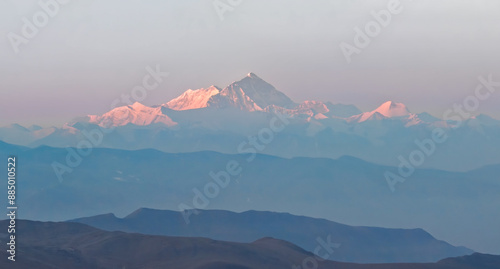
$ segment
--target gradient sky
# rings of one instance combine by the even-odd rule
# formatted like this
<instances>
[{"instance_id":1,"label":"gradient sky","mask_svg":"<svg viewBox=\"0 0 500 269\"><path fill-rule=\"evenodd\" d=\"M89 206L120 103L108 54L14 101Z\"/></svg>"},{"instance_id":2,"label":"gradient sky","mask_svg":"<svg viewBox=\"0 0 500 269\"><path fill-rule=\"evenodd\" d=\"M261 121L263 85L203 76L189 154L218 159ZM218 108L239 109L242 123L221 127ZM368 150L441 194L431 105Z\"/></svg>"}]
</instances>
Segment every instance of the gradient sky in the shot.
<instances>
[{"instance_id":1,"label":"gradient sky","mask_svg":"<svg viewBox=\"0 0 500 269\"><path fill-rule=\"evenodd\" d=\"M165 103L190 88L208 87L213 84L223 87L252 71L275 86L296 101L317 100L354 104L363 110L372 110L387 99L405 103L413 113L426 111L439 116L455 102L460 103L475 90L478 76L491 74L500 81L499 51L500 43L500 1L474 0L427 0L417 1L401 0L403 11L393 16L390 24L358 55L354 55L351 64L347 63L339 47L340 42L353 43L355 27L362 27L373 18L369 12L384 9L389 1L322 0L314 1L280 0L244 0L220 20L211 0L148 0L69 1L28 44L20 45L20 54L15 54L7 37L8 32L20 34L24 17L29 19L41 9L37 0L8 0L0 2L0 55L0 88L2 95L0 102L0 126L12 123L48 125L59 125L77 116L107 112L112 101L141 83L147 65L159 65L171 74L158 89L151 91L143 102L148 105ZM500 90L482 103L479 111L500 119Z\"/></svg>"}]
</instances>

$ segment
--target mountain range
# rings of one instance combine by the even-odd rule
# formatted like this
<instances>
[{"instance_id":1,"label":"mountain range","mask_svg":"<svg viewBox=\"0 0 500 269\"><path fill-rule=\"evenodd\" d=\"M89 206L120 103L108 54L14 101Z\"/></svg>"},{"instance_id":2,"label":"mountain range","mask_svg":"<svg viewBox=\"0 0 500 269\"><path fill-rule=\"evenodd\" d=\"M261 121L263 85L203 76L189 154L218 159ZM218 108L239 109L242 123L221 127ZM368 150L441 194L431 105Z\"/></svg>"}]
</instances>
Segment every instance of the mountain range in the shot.
<instances>
[{"instance_id":1,"label":"mountain range","mask_svg":"<svg viewBox=\"0 0 500 269\"><path fill-rule=\"evenodd\" d=\"M288 242L271 238L262 238L250 243L239 243L200 238L156 236L131 233L103 231L83 224L23 221L18 221L18 229L24 233L17 243L19 251L16 262L8 261L5 250L0 256L0 267L15 269L35 268L40 269L66 268L79 269L158 269L162 268L179 269L276 269L303 268L346 269L490 269L499 269L500 256L475 253L471 255L444 259L436 263L362 264L344 263L325 260L320 261L314 255ZM6 233L0 232L0 243L5 245L7 241ZM8 225L8 221L0 221L0 228Z\"/></svg>"},{"instance_id":2,"label":"mountain range","mask_svg":"<svg viewBox=\"0 0 500 269\"><path fill-rule=\"evenodd\" d=\"M310 252L314 252L318 245L332 245L334 252L330 254L328 259L345 262L370 263L425 262L436 262L444 258L472 254L473 251L463 247L455 247L443 241L439 241L422 229L388 229L372 227L350 226L326 220L294 215L283 213L248 211L240 213L218 210L204 210L189 216L190 223L185 223L185 216L188 212L146 209L142 208L123 218L118 218L113 214L107 214L77 219L70 221L86 224L104 230L157 235L191 237L204 237L218 240L245 243L250 243L265 237L270 237L290 242Z\"/></svg>"},{"instance_id":3,"label":"mountain range","mask_svg":"<svg viewBox=\"0 0 500 269\"><path fill-rule=\"evenodd\" d=\"M31 126L27 128L14 124L0 128L0 140L13 144L34 147L45 145L55 147L75 147L89 136L83 135L94 131L113 128L112 132L102 131L104 138L96 147L101 147L132 150L152 148L167 152L191 152L208 150L231 154L241 153L241 144L251 136L256 136L268 127L272 118L278 115L287 120L286 128L275 134L272 141L262 149L261 153L288 158L297 157L316 157L337 158L348 155L379 164L396 166L400 164L399 155L407 159L411 151L420 150L416 142L432 138L434 129L440 128L446 135L447 139L420 167L459 171L465 171L500 162L500 121L482 114L464 120L458 128L456 123L437 118L427 113L412 114L404 104L391 101L385 102L373 111L363 112L353 105L335 104L330 102L314 101L295 102L252 72L242 79L222 88L211 86L205 89L188 90L173 100L154 106L147 106L137 102L115 108L101 115L91 115L77 118L61 127L49 127Z\"/></svg>"},{"instance_id":4,"label":"mountain range","mask_svg":"<svg viewBox=\"0 0 500 269\"><path fill-rule=\"evenodd\" d=\"M91 154L84 157L80 164L74 167L59 180L52 166L54 162L65 163L69 153L68 149L42 146L35 149L0 143L0 158L5 159L10 155L18 156L19 161L17 189L22 209L18 213L20 218L33 220L60 221L113 212L122 217L139 208L152 208L182 211L186 206L201 209L219 209L241 212L251 210L283 212L332 220L349 225L396 228L422 228L437 238L459 246L465 246L476 251L496 254L500 246L500 216L494 213L500 206L498 198L500 166L494 165L468 172L452 172L429 169L416 169L413 175L404 182L398 183L396 191L392 192L384 176L387 171L397 172L397 168L373 164L351 157L343 157L337 160L326 158L294 158L290 159L258 154L249 162L249 154L228 155L215 152L167 153L155 150L125 150L94 148ZM226 187L220 188L217 195L206 196L206 185L215 183L213 175L221 174L230 162L240 164L241 172L231 177ZM7 200L7 192L0 192L0 200Z\"/></svg>"}]
</instances>

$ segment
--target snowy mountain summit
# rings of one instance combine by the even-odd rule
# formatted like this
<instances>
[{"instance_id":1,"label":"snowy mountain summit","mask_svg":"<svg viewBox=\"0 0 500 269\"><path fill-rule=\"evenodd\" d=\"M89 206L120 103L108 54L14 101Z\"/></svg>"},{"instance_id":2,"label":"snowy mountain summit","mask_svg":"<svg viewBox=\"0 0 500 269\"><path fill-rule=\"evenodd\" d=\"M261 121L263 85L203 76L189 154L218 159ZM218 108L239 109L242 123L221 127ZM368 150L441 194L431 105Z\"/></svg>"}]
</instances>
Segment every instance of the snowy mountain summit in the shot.
<instances>
[{"instance_id":1,"label":"snowy mountain summit","mask_svg":"<svg viewBox=\"0 0 500 269\"><path fill-rule=\"evenodd\" d=\"M150 148L168 152L191 152L207 150L233 154L245 152L248 148L242 147L251 136L259 135L278 119L289 124L282 131L271 136L278 137L262 153L289 158L294 157L320 157L337 158L347 155L386 165L399 165L397 156L401 155L402 149L419 141L433 136L433 132L437 127L447 132L454 127L454 122L441 119L424 112L417 114L413 113L402 103L388 101L371 111L362 111L355 106L314 100L295 102L282 92L253 73L249 74L223 88L215 86L194 90L190 89L166 103L150 106L136 102L115 108L101 115L91 115L73 120L60 128L55 127L43 128L35 126L27 128L17 125L0 127L0 141L32 147L43 145L58 147L77 146L79 142L88 138L88 134L101 128L114 130L105 135L99 146L132 150ZM464 121L460 127L453 130L453 138L439 156L429 163L429 167L448 170L475 169L482 166L500 162L499 146L500 121L486 115L476 115ZM479 156L477 148L484 149Z\"/></svg>"},{"instance_id":2,"label":"snowy mountain summit","mask_svg":"<svg viewBox=\"0 0 500 269\"><path fill-rule=\"evenodd\" d=\"M102 126L121 126L129 124L138 125L147 125L159 123L170 127L178 124L177 120L184 121L187 117L179 116L182 111L205 109L216 110L232 109L238 111L247 112L279 113L286 116L308 122L331 119L343 121L347 124L362 123L367 121L392 119L401 121L407 126L422 124L445 124L441 120L426 113L412 114L404 104L391 101L385 102L373 111L363 112L353 105L336 104L313 100L296 103L285 94L253 73L248 73L245 77L232 83L223 89L213 85L209 87L194 90L189 89L177 97L161 105L150 107L137 103L130 105L116 108L102 115L88 115L88 122ZM193 122L193 117L200 121L202 113L187 113L188 121ZM175 112L178 117L174 120L170 114Z\"/></svg>"},{"instance_id":3,"label":"snowy mountain summit","mask_svg":"<svg viewBox=\"0 0 500 269\"><path fill-rule=\"evenodd\" d=\"M349 120L353 121L362 122L368 120L378 120L386 118L401 117L406 117L411 115L410 111L407 108L404 104L391 101L387 101L381 105L376 109L372 111L363 113L359 115L354 116Z\"/></svg>"},{"instance_id":4,"label":"snowy mountain summit","mask_svg":"<svg viewBox=\"0 0 500 269\"><path fill-rule=\"evenodd\" d=\"M296 105L288 96L277 90L270 84L266 82L253 73L249 73L246 77L238 81L234 82L222 90L215 86L212 86L206 89L188 90L178 97L163 105L174 110L182 110L202 108L207 107L224 108L233 107L248 111L263 111L267 106L274 105L286 108L290 108Z\"/></svg>"}]
</instances>

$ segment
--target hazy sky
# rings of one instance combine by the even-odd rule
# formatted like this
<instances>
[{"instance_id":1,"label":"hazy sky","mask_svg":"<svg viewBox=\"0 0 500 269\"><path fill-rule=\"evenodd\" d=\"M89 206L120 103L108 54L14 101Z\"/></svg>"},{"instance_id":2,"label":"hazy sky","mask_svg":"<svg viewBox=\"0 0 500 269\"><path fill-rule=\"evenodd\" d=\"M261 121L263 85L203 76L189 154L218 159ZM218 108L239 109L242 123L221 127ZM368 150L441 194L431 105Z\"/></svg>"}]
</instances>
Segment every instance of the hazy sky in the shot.
<instances>
[{"instance_id":1,"label":"hazy sky","mask_svg":"<svg viewBox=\"0 0 500 269\"><path fill-rule=\"evenodd\" d=\"M385 9L389 0L375 1L340 0L336 1L256 0L243 0L220 18L212 0L148 0L102 0L68 1L35 36L20 46L16 55L8 37L9 32L22 36L23 18L30 20L42 10L37 0L6 0L0 2L0 88L0 126L15 122L23 124L59 125L77 116L102 113L108 110L113 100L140 84L146 73L145 67L159 65L171 75L142 102L148 105L164 103L190 88L208 87L213 84L223 87L252 71L297 101L310 99L355 104L363 110L370 110L387 100L404 102L412 112L427 111L437 116L472 93L478 83L478 76L491 74L500 82L500 0L401 1L403 11L393 15L390 23L357 55L352 55L352 62L348 64L339 46L342 42L353 44L355 27L364 28L373 18L370 12ZM480 104L480 111L500 119L500 90ZM223 3L238 3L236 0L219 0Z\"/></svg>"}]
</instances>

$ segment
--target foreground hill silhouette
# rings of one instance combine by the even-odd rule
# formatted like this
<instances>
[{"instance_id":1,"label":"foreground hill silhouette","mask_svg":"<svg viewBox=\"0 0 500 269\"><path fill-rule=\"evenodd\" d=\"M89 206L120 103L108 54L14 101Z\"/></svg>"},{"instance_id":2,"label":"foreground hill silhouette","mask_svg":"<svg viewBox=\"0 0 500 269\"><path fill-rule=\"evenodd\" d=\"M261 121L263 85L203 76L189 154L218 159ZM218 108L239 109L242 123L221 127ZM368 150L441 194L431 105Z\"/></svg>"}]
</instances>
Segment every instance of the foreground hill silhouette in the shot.
<instances>
[{"instance_id":1,"label":"foreground hill silhouette","mask_svg":"<svg viewBox=\"0 0 500 269\"><path fill-rule=\"evenodd\" d=\"M103 231L78 223L49 223L26 221L18 221L18 231L19 237L17 245L18 252L16 262L7 261L6 253L1 253L0 267L12 269L69 269L124 269L158 269L162 268L177 269L287 269L301 265L304 260L313 255L287 242L270 238L264 238L248 244L227 242L201 238L166 237ZM434 264L387 264L369 265L351 264L328 261L320 262L320 268L329 269L397 269L470 269L475 268L488 269L499 268L500 257L491 255L473 254L474 255L444 260ZM6 238L3 233L0 242L5 246ZM0 226L5 227L8 221L0 221Z\"/></svg>"},{"instance_id":2,"label":"foreground hill silhouette","mask_svg":"<svg viewBox=\"0 0 500 269\"><path fill-rule=\"evenodd\" d=\"M189 216L190 224L186 224L184 217L188 216L176 211L145 209L139 209L124 218L118 218L112 214L77 219L72 221L89 225L103 230L131 232L146 234L172 236L205 237L218 240L247 243L266 237L271 237L291 242L311 252L320 244L317 240L326 241L340 245L329 258L336 261L368 263L397 262L434 262L447 257L460 256L473 253L469 249L462 247L455 247L443 241L439 241L422 229L390 229L371 227L360 227L350 226L326 220L281 213L252 211L240 213L218 210L203 210Z\"/></svg>"}]
</instances>

